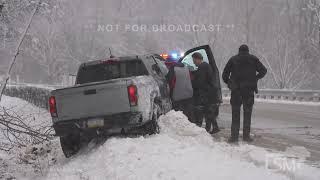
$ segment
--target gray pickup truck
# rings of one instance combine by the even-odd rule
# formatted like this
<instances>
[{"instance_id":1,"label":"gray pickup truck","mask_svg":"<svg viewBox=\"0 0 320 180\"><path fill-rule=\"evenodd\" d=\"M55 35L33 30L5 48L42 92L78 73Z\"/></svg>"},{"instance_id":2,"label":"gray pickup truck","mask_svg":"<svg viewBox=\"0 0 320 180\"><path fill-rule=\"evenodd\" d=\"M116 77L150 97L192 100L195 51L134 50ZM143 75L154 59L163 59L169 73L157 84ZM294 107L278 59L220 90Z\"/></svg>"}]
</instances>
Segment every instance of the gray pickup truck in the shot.
<instances>
[{"instance_id":1,"label":"gray pickup truck","mask_svg":"<svg viewBox=\"0 0 320 180\"><path fill-rule=\"evenodd\" d=\"M79 150L82 143L100 134L127 133L131 130L138 129L150 134L158 132L157 119L160 115L171 110L171 104L168 87L165 77L168 71L164 63L157 54L140 56L114 58L103 60L93 61L81 64L78 71L75 85L71 87L55 90L51 92L51 96L49 100L50 111L56 135L60 137L60 141L62 149L67 158L74 154Z\"/></svg>"},{"instance_id":2,"label":"gray pickup truck","mask_svg":"<svg viewBox=\"0 0 320 180\"><path fill-rule=\"evenodd\" d=\"M168 70L164 60L161 56L154 54L149 55L114 58L84 63L79 67L75 85L67 88L52 91L49 101L50 111L56 135L60 137L61 147L66 157L69 157L77 152L80 148L82 143L87 141L98 135L121 133L129 133L135 131L151 134L158 132L157 120L159 116L171 110L170 89L166 77ZM221 101L221 92L219 72L214 59L213 54L209 45L205 45L188 50L178 61L189 67L191 76L197 68L193 63L192 56L193 52L198 52L202 54L205 62L209 63L212 67L215 73L215 78L219 87L218 97Z\"/></svg>"}]
</instances>

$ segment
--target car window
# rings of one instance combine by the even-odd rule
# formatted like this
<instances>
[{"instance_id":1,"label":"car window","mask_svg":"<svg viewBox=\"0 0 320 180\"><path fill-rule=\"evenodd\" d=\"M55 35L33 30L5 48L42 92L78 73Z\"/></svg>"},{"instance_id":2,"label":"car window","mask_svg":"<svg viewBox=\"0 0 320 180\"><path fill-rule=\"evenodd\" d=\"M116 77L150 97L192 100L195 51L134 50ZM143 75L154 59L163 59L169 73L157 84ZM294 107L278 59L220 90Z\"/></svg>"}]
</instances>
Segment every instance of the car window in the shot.
<instances>
[{"instance_id":1,"label":"car window","mask_svg":"<svg viewBox=\"0 0 320 180\"><path fill-rule=\"evenodd\" d=\"M185 56L181 62L186 66L188 67L190 71L194 71L198 69L197 68L193 62L193 60L192 55L196 52L200 53L203 57L204 62L210 63L209 62L208 57L206 52L205 49L202 49L195 51Z\"/></svg>"},{"instance_id":2,"label":"car window","mask_svg":"<svg viewBox=\"0 0 320 180\"><path fill-rule=\"evenodd\" d=\"M113 79L132 77L135 76L148 75L147 69L144 65L141 60L128 60L126 61L122 61L116 62L116 61L109 63L110 62L92 65L81 67L78 73L77 80L77 84L82 84L86 83L103 81Z\"/></svg>"}]
</instances>

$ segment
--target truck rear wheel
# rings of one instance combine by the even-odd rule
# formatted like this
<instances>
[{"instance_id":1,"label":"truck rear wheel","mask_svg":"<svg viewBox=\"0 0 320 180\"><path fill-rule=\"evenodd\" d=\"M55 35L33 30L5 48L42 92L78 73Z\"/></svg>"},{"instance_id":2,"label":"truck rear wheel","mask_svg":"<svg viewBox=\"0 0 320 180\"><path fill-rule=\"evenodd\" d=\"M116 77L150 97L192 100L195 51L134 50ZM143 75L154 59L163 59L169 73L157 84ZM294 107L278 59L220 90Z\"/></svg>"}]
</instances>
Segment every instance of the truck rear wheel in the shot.
<instances>
[{"instance_id":1,"label":"truck rear wheel","mask_svg":"<svg viewBox=\"0 0 320 180\"><path fill-rule=\"evenodd\" d=\"M151 135L154 134L158 134L160 133L160 129L158 123L158 118L159 116L158 111L155 111L153 114L152 119L144 125L146 130L147 134Z\"/></svg>"},{"instance_id":2,"label":"truck rear wheel","mask_svg":"<svg viewBox=\"0 0 320 180\"><path fill-rule=\"evenodd\" d=\"M70 135L66 136L60 137L60 142L62 150L66 158L72 157L71 156L76 154L80 149L80 144L81 146L80 140L80 136L76 135Z\"/></svg>"},{"instance_id":3,"label":"truck rear wheel","mask_svg":"<svg viewBox=\"0 0 320 180\"><path fill-rule=\"evenodd\" d=\"M146 133L150 135L157 134L160 132L159 127L157 121L151 120L153 121L148 122L144 125L145 127Z\"/></svg>"}]
</instances>

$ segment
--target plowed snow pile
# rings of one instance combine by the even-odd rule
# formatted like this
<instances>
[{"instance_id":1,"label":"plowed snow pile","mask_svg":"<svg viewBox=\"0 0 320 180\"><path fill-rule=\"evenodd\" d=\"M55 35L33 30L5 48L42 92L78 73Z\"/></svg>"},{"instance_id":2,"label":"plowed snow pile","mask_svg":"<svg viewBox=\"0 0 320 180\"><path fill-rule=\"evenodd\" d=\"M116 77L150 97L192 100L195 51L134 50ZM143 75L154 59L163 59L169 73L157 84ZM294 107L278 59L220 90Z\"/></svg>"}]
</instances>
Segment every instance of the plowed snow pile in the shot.
<instances>
[{"instance_id":1,"label":"plowed snow pile","mask_svg":"<svg viewBox=\"0 0 320 180\"><path fill-rule=\"evenodd\" d=\"M68 161L58 164L50 169L47 179L64 179L68 180L77 179L106 179L135 180L166 179L170 180L179 179L184 180L195 179L224 179L236 180L251 179L267 180L278 179L311 179L318 180L319 174L318 169L309 167L302 165L300 170L293 172L277 172L265 168L265 157L268 152L263 149L248 145L232 146L225 143L214 142L212 138L202 129L190 123L182 113L172 111L160 118L161 133L157 135L147 137L131 138L111 138L102 145L83 152Z\"/></svg>"},{"instance_id":2,"label":"plowed snow pile","mask_svg":"<svg viewBox=\"0 0 320 180\"><path fill-rule=\"evenodd\" d=\"M69 159L64 158L57 138L52 141L37 145L31 145L27 147L19 148L15 148L8 152L0 151L0 179L54 179L77 180L81 179L88 180L102 179L111 180L205 180L211 180L215 179L220 180L241 180L245 179L252 180L272 180L276 179L311 180L319 180L320 174L319 169L308 166L303 163L304 158L310 153L306 149L300 148L292 148L283 153L287 156L300 156L294 161L301 163L297 169L284 171L279 171L276 165L269 162L270 170L265 167L267 154L271 153L264 149L254 146L242 144L238 146L233 146L226 143L217 142L201 128L190 123L184 115L180 112L171 111L165 115L160 117L159 122L161 129L161 133L156 135L143 137L131 138L123 138L117 137L109 139L101 145L97 145L92 143L75 156ZM49 115L46 110L37 108L27 102L20 99L8 97L4 97L3 101L0 106L10 108L22 115L28 116L32 114L35 124L51 123Z\"/></svg>"}]
</instances>

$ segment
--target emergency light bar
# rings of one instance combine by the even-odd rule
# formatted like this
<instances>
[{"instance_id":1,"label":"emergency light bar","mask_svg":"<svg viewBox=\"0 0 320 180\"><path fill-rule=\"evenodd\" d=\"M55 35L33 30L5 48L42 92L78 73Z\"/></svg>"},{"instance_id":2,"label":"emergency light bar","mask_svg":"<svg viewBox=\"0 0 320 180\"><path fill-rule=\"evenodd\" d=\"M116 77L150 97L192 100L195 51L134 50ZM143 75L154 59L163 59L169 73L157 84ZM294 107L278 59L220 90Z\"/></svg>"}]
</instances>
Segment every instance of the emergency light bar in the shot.
<instances>
[{"instance_id":1,"label":"emergency light bar","mask_svg":"<svg viewBox=\"0 0 320 180\"><path fill-rule=\"evenodd\" d=\"M163 53L165 54L160 54L160 56L166 60L170 59L171 60L177 60L185 55L183 54L185 53L180 53L174 52L169 54Z\"/></svg>"}]
</instances>

